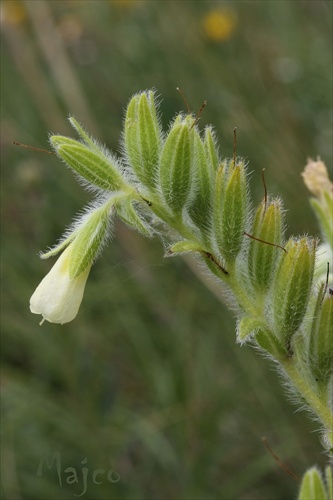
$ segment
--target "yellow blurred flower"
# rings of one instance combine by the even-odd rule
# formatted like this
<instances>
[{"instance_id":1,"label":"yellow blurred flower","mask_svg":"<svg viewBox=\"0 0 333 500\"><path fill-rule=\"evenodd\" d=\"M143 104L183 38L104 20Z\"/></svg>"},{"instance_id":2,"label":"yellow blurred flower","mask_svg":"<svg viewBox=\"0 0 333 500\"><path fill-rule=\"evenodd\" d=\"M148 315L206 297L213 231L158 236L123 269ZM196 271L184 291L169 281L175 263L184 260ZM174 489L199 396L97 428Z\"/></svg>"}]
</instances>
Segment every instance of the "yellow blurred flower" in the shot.
<instances>
[{"instance_id":1,"label":"yellow blurred flower","mask_svg":"<svg viewBox=\"0 0 333 500\"><path fill-rule=\"evenodd\" d=\"M26 20L26 12L23 4L19 1L11 0L13 1L1 2L1 24L16 25L20 24Z\"/></svg>"},{"instance_id":2,"label":"yellow blurred flower","mask_svg":"<svg viewBox=\"0 0 333 500\"><path fill-rule=\"evenodd\" d=\"M214 41L223 41L229 39L232 35L235 30L237 23L237 18L235 12L229 9L214 9L209 12L203 19L203 28L205 33L208 38Z\"/></svg>"}]
</instances>

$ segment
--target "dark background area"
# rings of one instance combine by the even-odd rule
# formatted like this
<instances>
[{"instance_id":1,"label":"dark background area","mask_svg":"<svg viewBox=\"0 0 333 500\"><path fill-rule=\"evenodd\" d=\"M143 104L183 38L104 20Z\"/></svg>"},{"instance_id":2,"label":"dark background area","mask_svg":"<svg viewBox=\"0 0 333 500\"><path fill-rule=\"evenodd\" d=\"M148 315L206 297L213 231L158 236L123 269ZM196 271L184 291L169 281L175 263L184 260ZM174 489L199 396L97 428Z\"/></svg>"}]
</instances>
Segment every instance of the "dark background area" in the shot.
<instances>
[{"instance_id":1,"label":"dark background area","mask_svg":"<svg viewBox=\"0 0 333 500\"><path fill-rule=\"evenodd\" d=\"M12 140L48 149L48 132L74 136L66 117L72 113L95 137L117 152L125 107L133 93L155 87L160 97L164 127L185 104L175 89L181 86L193 110L199 109L205 98L208 102L199 124L214 124L223 156L232 156L234 126L238 130L238 153L249 161L254 202L262 198L261 169L265 167L268 190L284 198L289 234L319 234L300 175L308 157L320 156L332 170L332 3L328 1L244 1L222 2L200 1L2 1L1 88L2 265L2 497L8 499L71 499L83 492L82 467L89 467L85 499L245 499L278 499L295 497L298 485L280 469L260 440L265 435L274 451L300 477L308 466L325 464L315 425L288 400L273 365L249 348L235 345L235 318L220 300L218 288L189 261L163 258L163 246L158 239L148 241L117 222L114 239L91 272L79 316L67 325L38 324L39 318L29 313L29 298L54 261L39 261L38 251L53 245L74 216L90 199L60 161L48 155L12 146ZM54 467L45 466L40 477L36 473L43 456L50 459L56 452L60 453L62 485ZM97 469L114 470L111 483L105 476L101 484L94 484L91 473ZM79 482L67 483L66 467L76 468Z\"/></svg>"}]
</instances>

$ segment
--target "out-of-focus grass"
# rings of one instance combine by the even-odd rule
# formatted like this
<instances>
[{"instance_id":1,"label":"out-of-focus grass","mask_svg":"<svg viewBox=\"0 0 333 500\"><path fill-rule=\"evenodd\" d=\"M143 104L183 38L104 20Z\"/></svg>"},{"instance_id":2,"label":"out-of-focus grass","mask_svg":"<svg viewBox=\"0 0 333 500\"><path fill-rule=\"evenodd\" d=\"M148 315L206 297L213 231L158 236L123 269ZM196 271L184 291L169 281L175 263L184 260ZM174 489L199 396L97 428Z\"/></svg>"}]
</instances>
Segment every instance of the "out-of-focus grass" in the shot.
<instances>
[{"instance_id":1,"label":"out-of-focus grass","mask_svg":"<svg viewBox=\"0 0 333 500\"><path fill-rule=\"evenodd\" d=\"M232 155L232 127L238 128L238 153L247 157L251 164L254 199L262 197L260 173L264 166L269 190L284 197L290 231L318 233L299 175L307 157L319 154L331 166L331 72L332 3L318 0L303 2L190 2L96 1L6 1L2 3L2 250L2 458L2 496L7 499L68 499L82 492L82 482L67 484L65 472L61 486L54 469L45 468L42 477L35 476L41 458L60 451L63 469L89 467L87 499L248 499L291 498L298 486L282 472L260 442L265 434L276 452L299 476L309 464L324 462L313 424L286 400L274 369L255 352L235 345L234 318L180 259L163 260L161 242L145 240L117 223L115 239L91 272L82 308L75 322L64 326L45 324L41 327L27 309L30 295L51 264L37 259L36 252L54 243L73 216L89 199L62 164L52 157L13 148L12 139L47 148L47 132L70 133L66 117L71 112L112 149L117 148L124 107L132 93L155 86L163 98L161 105L164 125L184 105L174 87L181 86L194 110L207 98L208 104L200 123L213 123L220 138L222 155ZM91 473L98 468L112 468L120 477L119 482L94 484Z\"/></svg>"}]
</instances>

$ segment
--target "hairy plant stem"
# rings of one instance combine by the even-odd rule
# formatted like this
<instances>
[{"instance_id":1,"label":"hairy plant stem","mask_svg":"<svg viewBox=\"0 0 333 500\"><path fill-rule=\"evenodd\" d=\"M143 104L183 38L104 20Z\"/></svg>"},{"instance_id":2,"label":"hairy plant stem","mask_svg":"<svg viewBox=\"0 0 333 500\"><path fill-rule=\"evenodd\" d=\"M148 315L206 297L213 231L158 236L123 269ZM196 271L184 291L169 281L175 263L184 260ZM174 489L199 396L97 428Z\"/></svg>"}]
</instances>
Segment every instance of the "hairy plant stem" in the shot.
<instances>
[{"instance_id":1,"label":"hairy plant stem","mask_svg":"<svg viewBox=\"0 0 333 500\"><path fill-rule=\"evenodd\" d=\"M327 404L320 400L320 399L313 390L311 386L308 382L302 375L292 358L287 358L284 360L280 360L283 369L292 383L299 393L304 399L307 404L321 421L326 431L326 436L331 448L333 445L333 413Z\"/></svg>"}]
</instances>

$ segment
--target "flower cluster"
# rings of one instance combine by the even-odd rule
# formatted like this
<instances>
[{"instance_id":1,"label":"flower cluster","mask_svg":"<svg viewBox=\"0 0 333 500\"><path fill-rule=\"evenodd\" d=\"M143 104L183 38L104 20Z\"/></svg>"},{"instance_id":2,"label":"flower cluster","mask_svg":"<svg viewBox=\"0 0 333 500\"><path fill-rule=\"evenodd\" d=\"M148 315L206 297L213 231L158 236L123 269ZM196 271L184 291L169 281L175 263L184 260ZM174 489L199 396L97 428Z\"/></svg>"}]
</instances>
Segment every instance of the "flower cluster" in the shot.
<instances>
[{"instance_id":1,"label":"flower cluster","mask_svg":"<svg viewBox=\"0 0 333 500\"><path fill-rule=\"evenodd\" d=\"M293 237L285 242L283 202L265 192L257 207L253 207L249 193L247 166L242 158L221 159L214 130L208 125L201 134L195 116L180 113L175 117L166 133L162 130L154 91L146 91L135 95L129 102L125 117L122 148L123 156L119 158L91 138L74 118L69 119L79 136L78 140L56 135L51 136L50 141L57 155L73 170L85 187L97 194L94 202L76 222L60 244L42 257L49 257L63 251L58 261L37 288L31 299L30 309L50 322L65 323L76 317L90 269L112 231L111 218L116 216L147 237L160 232L168 242L166 256L194 252L220 281L238 311L237 339L240 343L251 342L279 363L300 394L315 407L316 414L328 430L331 416L330 400L333 372L333 338L330 327L333 321L333 299L329 276L318 283L315 278L317 240L309 237ZM315 182L317 198L314 203L326 237L332 233L332 222L326 208L332 204L331 184ZM333 438L328 431L325 438L327 445ZM313 173L309 182L313 187Z\"/></svg>"}]
</instances>

